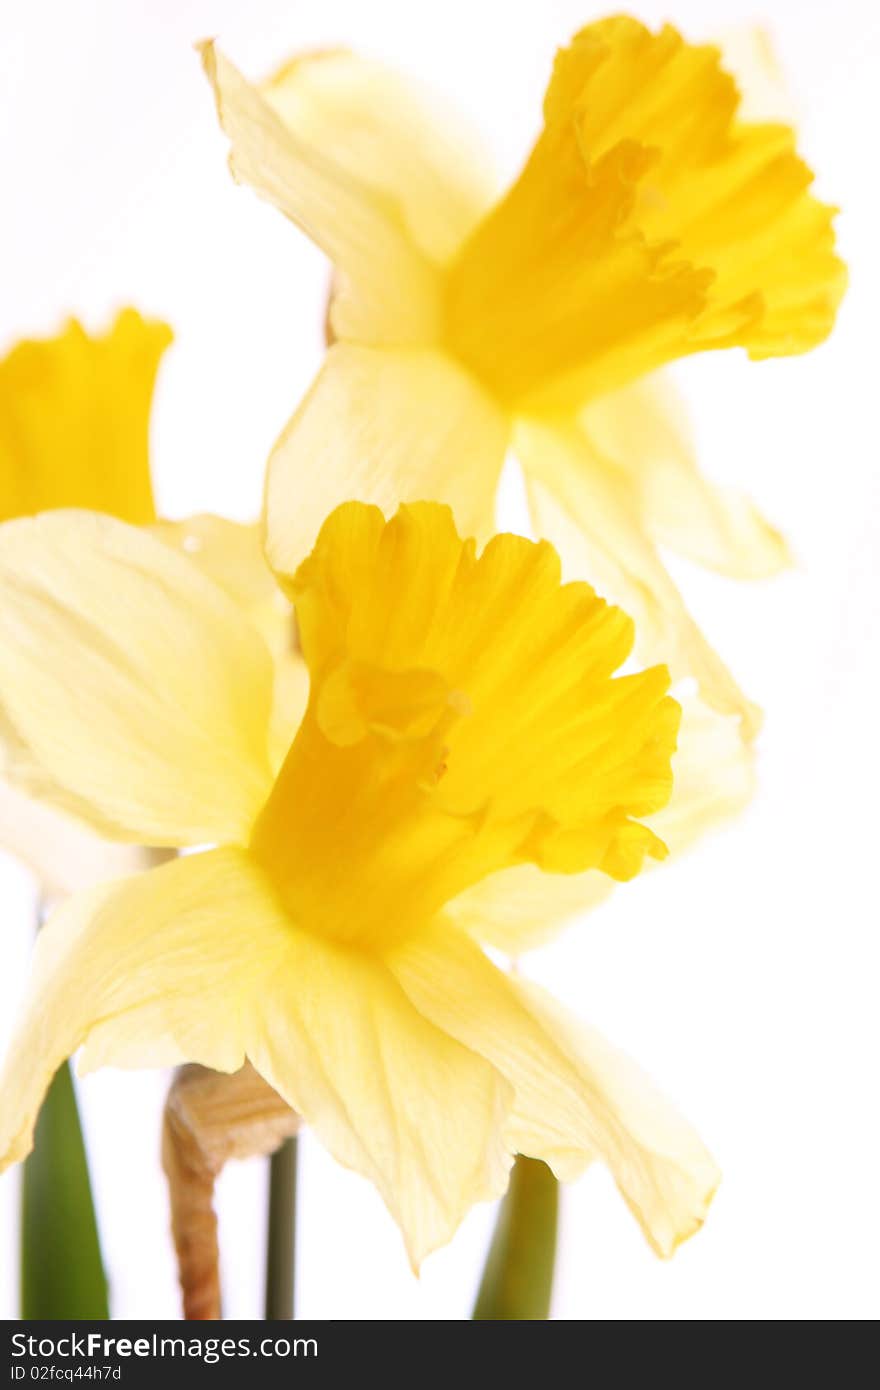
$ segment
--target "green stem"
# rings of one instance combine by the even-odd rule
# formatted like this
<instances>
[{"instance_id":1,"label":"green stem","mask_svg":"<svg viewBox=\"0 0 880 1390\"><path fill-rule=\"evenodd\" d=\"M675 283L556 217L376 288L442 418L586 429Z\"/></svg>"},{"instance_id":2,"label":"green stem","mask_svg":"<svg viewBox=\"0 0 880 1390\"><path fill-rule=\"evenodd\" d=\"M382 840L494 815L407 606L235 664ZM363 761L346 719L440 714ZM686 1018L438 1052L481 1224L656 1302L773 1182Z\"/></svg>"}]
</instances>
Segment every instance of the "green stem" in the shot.
<instances>
[{"instance_id":1,"label":"green stem","mask_svg":"<svg viewBox=\"0 0 880 1390\"><path fill-rule=\"evenodd\" d=\"M105 1320L109 1318L108 1296L85 1150L70 1069L66 1063L57 1072L42 1106L36 1128L34 1149L25 1162L21 1194L21 1317L27 1320Z\"/></svg>"},{"instance_id":2,"label":"green stem","mask_svg":"<svg viewBox=\"0 0 880 1390\"><path fill-rule=\"evenodd\" d=\"M558 1183L544 1162L519 1156L515 1162L508 1191L501 1205L473 1314L473 1320L546 1320L549 1314L555 1259L558 1211Z\"/></svg>"},{"instance_id":3,"label":"green stem","mask_svg":"<svg viewBox=\"0 0 880 1390\"><path fill-rule=\"evenodd\" d=\"M295 1137L287 1140L271 1157L268 1214L265 1316L266 1320L291 1320L294 1316L297 1162L297 1141Z\"/></svg>"}]
</instances>

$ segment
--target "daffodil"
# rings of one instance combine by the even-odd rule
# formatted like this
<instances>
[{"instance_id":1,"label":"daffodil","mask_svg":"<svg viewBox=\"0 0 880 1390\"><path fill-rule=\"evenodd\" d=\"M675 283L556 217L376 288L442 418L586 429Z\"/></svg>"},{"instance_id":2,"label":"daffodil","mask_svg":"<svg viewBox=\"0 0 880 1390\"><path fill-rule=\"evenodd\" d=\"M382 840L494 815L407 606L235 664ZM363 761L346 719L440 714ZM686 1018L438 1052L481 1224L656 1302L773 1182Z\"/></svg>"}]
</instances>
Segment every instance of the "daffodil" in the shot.
<instances>
[{"instance_id":1,"label":"daffodil","mask_svg":"<svg viewBox=\"0 0 880 1390\"><path fill-rule=\"evenodd\" d=\"M92 335L73 319L54 338L20 341L0 363L0 521L67 505L99 509L136 524L151 524L156 518L149 459L149 419L156 373L172 333L164 323L146 320L132 308L123 310L104 334ZM0 845L34 869L49 895L62 894L102 876L123 871L134 863L133 851L112 846L65 815L50 812L26 790L41 778L8 722L0 722Z\"/></svg>"},{"instance_id":2,"label":"daffodil","mask_svg":"<svg viewBox=\"0 0 880 1390\"><path fill-rule=\"evenodd\" d=\"M291 607L264 561L258 528L206 514L175 522L156 519L148 446L151 394L161 355L171 338L170 329L127 308L104 335L90 335L75 321L53 339L19 343L0 366L0 461L4 519L70 504L95 508L150 527L163 541L186 554L244 610L266 641L275 664L271 745L273 768L280 766L306 705L308 676L293 639ZM118 836L114 823L94 834L94 816L79 817L77 803L64 799L63 812L38 799L49 775L45 768L36 767L7 717L1 728L0 844L36 870L47 894L56 897L134 867L142 856L136 848L111 844ZM674 801L654 821L657 832L674 852L688 845L707 825L740 807L751 791L751 769L739 759L731 730L688 701L676 759ZM596 872L554 880L525 866L502 873L456 902L463 923L476 911L484 933L495 916L495 943L515 955L548 936L579 911L597 904L607 895L612 881Z\"/></svg>"},{"instance_id":3,"label":"daffodil","mask_svg":"<svg viewBox=\"0 0 880 1390\"><path fill-rule=\"evenodd\" d=\"M450 1237L471 1204L503 1191L514 1152L543 1158L561 1178L572 1178L595 1156L605 1161L652 1244L664 1256L701 1224L718 1175L697 1137L627 1060L529 983L498 968L482 948L474 915L465 930L453 909L461 894L510 866L530 865L548 877L594 870L625 880L665 849L642 819L666 803L678 716L663 667L614 676L632 648L632 623L582 583L563 584L553 547L504 534L478 549L458 536L449 509L428 503L403 507L390 522L374 507L351 502L328 517L310 554L290 579L310 681L308 708L277 774L270 749L274 668L265 640L246 612L194 563L150 534L106 516L60 511L0 527L0 703L47 778L46 793L123 838L193 850L162 866L80 894L63 905L39 936L32 985L4 1072L0 1154L5 1165L25 1155L46 1083L61 1060L82 1047L80 1068L196 1063L232 1072L246 1061L303 1117L338 1161L372 1179L403 1232L413 1264Z\"/></svg>"},{"instance_id":4,"label":"daffodil","mask_svg":"<svg viewBox=\"0 0 880 1390\"><path fill-rule=\"evenodd\" d=\"M203 514L178 523L157 520L150 465L149 426L154 385L161 357L171 340L171 329L128 308L121 312L107 331L93 336L74 319L54 338L19 342L0 364L0 521L66 506L99 510L136 525L152 526L169 545L183 549L244 607L266 636L276 660L275 740L284 751L304 705L306 676L293 648L290 605L279 592L263 559L258 528ZM34 766L12 723L5 719L0 726L0 844L35 869L49 895L62 894L132 866L132 852L113 847L105 837L89 833L76 818L76 805L63 807L69 814L50 812L38 798L47 772Z\"/></svg>"},{"instance_id":5,"label":"daffodil","mask_svg":"<svg viewBox=\"0 0 880 1390\"><path fill-rule=\"evenodd\" d=\"M350 496L388 507L426 497L448 502L467 533L491 533L499 474L511 448L524 470L536 533L554 541L571 576L588 578L635 617L642 659L668 661L675 677L692 677L709 706L740 721L746 739L757 728L757 714L692 619L660 556L661 545L735 577L769 575L787 561L785 542L745 499L718 489L701 477L657 370L686 354L740 345L754 358L805 352L829 334L845 280L833 247L832 212L809 193L810 177L786 125L741 119L738 92L715 47L689 45L668 25L657 33L623 15L587 26L559 53L545 99L542 130L513 186L499 193L474 136L418 88L375 63L338 51L294 59L263 84L251 85L211 43L202 47L236 177L270 200L324 250L335 266L331 348L313 387L279 440L270 460L268 553L276 571L294 573L329 508Z\"/></svg>"}]
</instances>

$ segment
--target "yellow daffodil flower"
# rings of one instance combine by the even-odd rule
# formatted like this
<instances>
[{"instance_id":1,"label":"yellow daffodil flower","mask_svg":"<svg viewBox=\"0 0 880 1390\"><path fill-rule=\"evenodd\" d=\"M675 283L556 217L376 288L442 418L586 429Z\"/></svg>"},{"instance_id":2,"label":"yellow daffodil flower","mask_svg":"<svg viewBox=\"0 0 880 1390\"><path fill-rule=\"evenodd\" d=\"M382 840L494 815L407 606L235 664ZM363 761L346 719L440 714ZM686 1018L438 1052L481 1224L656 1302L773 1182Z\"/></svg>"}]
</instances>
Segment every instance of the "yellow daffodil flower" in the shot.
<instances>
[{"instance_id":1,"label":"yellow daffodil flower","mask_svg":"<svg viewBox=\"0 0 880 1390\"><path fill-rule=\"evenodd\" d=\"M156 520L149 459L149 418L156 373L172 333L164 323L146 320L131 308L123 310L105 333L91 336L73 319L55 338L19 342L0 364L0 521L67 505L101 509L132 523L147 524ZM0 723L0 845L36 871L47 894L64 894L101 877L128 870L137 864L135 851L112 846L65 815L58 815L22 789L41 781L13 729Z\"/></svg>"},{"instance_id":2,"label":"yellow daffodil flower","mask_svg":"<svg viewBox=\"0 0 880 1390\"><path fill-rule=\"evenodd\" d=\"M31 989L3 1077L0 1154L5 1165L25 1155L46 1083L60 1062L81 1046L81 1066L168 1066L188 1061L231 1072L247 1059L313 1129L337 1160L372 1179L402 1229L413 1264L450 1237L471 1204L503 1191L514 1151L541 1157L563 1178L573 1178L593 1156L604 1160L657 1252L668 1254L701 1224L718 1175L698 1139L623 1056L563 1013L545 993L497 968L453 911L459 896L494 872L525 865L552 876L595 870L625 880L665 848L642 820L667 801L678 714L663 667L614 677L633 645L632 623L581 583L563 585L552 547L503 534L482 550L460 540L447 507L407 505L387 524L379 509L352 502L334 511L291 581L310 684L308 709L276 776L270 749L274 672L266 641L244 609L187 556L142 530L103 515L60 511L0 527L0 704L46 777L45 795L122 838L194 850L157 869L82 893L61 908L40 935Z\"/></svg>"},{"instance_id":3,"label":"yellow daffodil flower","mask_svg":"<svg viewBox=\"0 0 880 1390\"><path fill-rule=\"evenodd\" d=\"M73 320L55 338L19 342L0 364L0 521L64 506L103 511L135 524L152 525L167 544L183 549L245 608L269 641L277 665L274 737L277 758L283 757L305 704L306 672L293 647L291 610L263 560L258 528L204 515L177 522L157 521L150 468L149 425L154 384L160 360L173 335L167 325L124 309L105 333L92 336ZM69 815L51 811L38 799L47 772L34 766L13 727L0 723L0 844L35 870L49 895L63 894L134 866L133 852L114 847Z\"/></svg>"},{"instance_id":4,"label":"yellow daffodil flower","mask_svg":"<svg viewBox=\"0 0 880 1390\"><path fill-rule=\"evenodd\" d=\"M316 54L290 62L263 85L250 85L211 43L202 48L236 175L277 206L327 253L336 269L331 321L336 340L314 385L277 444L268 468L269 556L277 572L294 573L329 508L352 496L387 508L426 496L448 502L465 531L485 537L493 528L496 490L504 458L512 447L524 470L536 533L554 541L570 576L588 578L636 619L640 658L668 660L674 677L694 677L708 706L741 721L746 739L758 727L756 713L691 618L659 554L661 544L732 576L769 575L787 561L785 542L743 498L715 488L699 474L675 409L653 374L674 359L709 349L742 346L754 358L807 351L828 335L844 285L844 269L833 252L832 211L814 199L789 127L739 118L739 95L714 46L690 46L669 26L654 34L633 18L617 17L588 25L559 53L544 103L544 126L516 182L499 194L475 138L410 82L346 52Z\"/></svg>"},{"instance_id":5,"label":"yellow daffodil flower","mask_svg":"<svg viewBox=\"0 0 880 1390\"><path fill-rule=\"evenodd\" d=\"M89 336L75 321L54 339L20 343L0 366L0 428L4 519L71 503L147 523L162 540L185 553L243 609L265 638L275 664L271 749L273 768L280 766L306 706L308 675L293 641L291 608L263 559L258 528L203 514L177 522L155 520L148 442L151 393L160 357L171 337L170 330L127 309L104 336ZM49 896L62 895L138 866L141 852L97 836L69 805L63 814L37 799L48 773L34 767L12 728L6 726L1 740L3 780L0 784L0 844L34 869ZM599 872L554 879L523 866L496 875L456 901L463 923L476 911L484 934L495 915L495 944L515 956L554 933L563 922L606 897L611 881ZM685 846L712 821L741 806L751 790L751 771L733 756L735 741L728 727L714 726L688 701L675 762L675 794L672 805L654 818L655 829L674 852ZM107 824L103 836L115 837L115 826Z\"/></svg>"}]
</instances>

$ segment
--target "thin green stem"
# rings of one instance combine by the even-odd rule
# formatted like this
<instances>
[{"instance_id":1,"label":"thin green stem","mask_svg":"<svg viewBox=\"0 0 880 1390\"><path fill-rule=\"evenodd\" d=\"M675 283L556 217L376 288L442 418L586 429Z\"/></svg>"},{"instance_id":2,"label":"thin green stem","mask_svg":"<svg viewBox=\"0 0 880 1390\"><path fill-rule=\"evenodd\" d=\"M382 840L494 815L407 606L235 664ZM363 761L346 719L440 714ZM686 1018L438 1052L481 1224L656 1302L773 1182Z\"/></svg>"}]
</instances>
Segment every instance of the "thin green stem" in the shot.
<instances>
[{"instance_id":1,"label":"thin green stem","mask_svg":"<svg viewBox=\"0 0 880 1390\"><path fill-rule=\"evenodd\" d=\"M108 1289L101 1249L87 1157L70 1067L66 1061L57 1071L45 1097L35 1128L33 1149L23 1167L20 1201L20 1316L26 1320L105 1320L109 1318ZM38 930L46 917L46 903L38 902L35 921Z\"/></svg>"},{"instance_id":2,"label":"thin green stem","mask_svg":"<svg viewBox=\"0 0 880 1390\"><path fill-rule=\"evenodd\" d=\"M109 1317L107 1284L102 1260L87 1160L69 1065L65 1062L56 1074L42 1107L36 1128L34 1148L24 1166L21 1195L21 1317L27 1320L103 1320Z\"/></svg>"},{"instance_id":3,"label":"thin green stem","mask_svg":"<svg viewBox=\"0 0 880 1390\"><path fill-rule=\"evenodd\" d=\"M554 1271L558 1215L558 1183L544 1162L519 1156L514 1166L508 1190L500 1209L473 1314L473 1320L546 1320L549 1314Z\"/></svg>"},{"instance_id":4,"label":"thin green stem","mask_svg":"<svg viewBox=\"0 0 880 1390\"><path fill-rule=\"evenodd\" d=\"M265 1316L266 1320L291 1320L294 1316L297 1164L297 1138L287 1139L270 1159L267 1247Z\"/></svg>"}]
</instances>

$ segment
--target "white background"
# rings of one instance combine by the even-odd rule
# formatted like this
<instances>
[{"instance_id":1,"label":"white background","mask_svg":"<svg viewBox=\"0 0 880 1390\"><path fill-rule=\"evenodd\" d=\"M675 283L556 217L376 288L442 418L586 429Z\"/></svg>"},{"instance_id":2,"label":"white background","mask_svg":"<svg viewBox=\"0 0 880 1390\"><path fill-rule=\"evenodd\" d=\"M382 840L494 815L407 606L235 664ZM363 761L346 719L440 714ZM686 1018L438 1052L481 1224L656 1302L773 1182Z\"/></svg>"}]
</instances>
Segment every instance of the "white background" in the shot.
<instances>
[{"instance_id":1,"label":"white background","mask_svg":"<svg viewBox=\"0 0 880 1390\"><path fill-rule=\"evenodd\" d=\"M822 194L844 207L838 228L853 280L833 341L809 357L752 366L738 354L708 356L681 369L707 470L746 487L788 532L801 564L781 579L745 587L678 568L694 608L751 695L767 708L759 795L748 815L675 866L622 889L611 903L532 960L531 971L637 1057L690 1117L718 1158L726 1176L706 1228L667 1265L654 1259L605 1174L597 1170L566 1192L554 1315L571 1319L845 1319L877 1315L877 834L879 785L877 643L880 512L878 461L878 12L870 0L670 1L630 7L648 22L671 18L695 38L761 18L775 37ZM214 33L244 70L257 76L300 47L344 43L392 60L442 88L483 126L505 171L514 172L534 132L553 49L602 9L581 2L454 0L430 7L392 0L5 0L0 23L0 105L4 206L0 227L0 339L52 331L72 311L96 328L125 301L170 320L177 340L162 371L153 432L160 501L167 515L210 509L245 518L257 509L265 453L318 364L325 280L323 260L281 216L233 184L192 41ZM466 1317L492 1212L475 1211L451 1247L428 1260L420 1282L409 1275L398 1235L373 1192L305 1140L302 1177L299 1306L302 1316L440 1318ZM81 1085L116 1316L177 1316L177 1300L157 1152L164 1076L104 1072ZM253 1162L225 1175L220 1198L228 1315L259 1317L265 1168ZM22 870L3 861L0 1008L4 1033L24 978L33 890ZM1 1181L0 1314L16 1314L15 1174Z\"/></svg>"}]
</instances>

